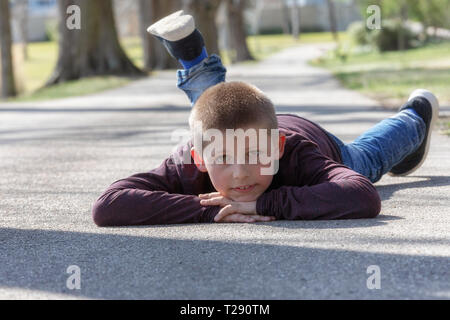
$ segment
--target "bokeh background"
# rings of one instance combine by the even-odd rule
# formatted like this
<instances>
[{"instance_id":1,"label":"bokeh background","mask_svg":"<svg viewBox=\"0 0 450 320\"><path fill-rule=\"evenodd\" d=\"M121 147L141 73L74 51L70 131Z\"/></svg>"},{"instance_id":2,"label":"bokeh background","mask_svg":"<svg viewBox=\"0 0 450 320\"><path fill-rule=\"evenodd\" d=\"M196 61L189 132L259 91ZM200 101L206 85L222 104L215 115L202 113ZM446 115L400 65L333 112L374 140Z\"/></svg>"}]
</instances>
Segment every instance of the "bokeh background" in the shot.
<instances>
[{"instance_id":1,"label":"bokeh background","mask_svg":"<svg viewBox=\"0 0 450 320\"><path fill-rule=\"evenodd\" d=\"M20 0L0 0L1 62L1 99L9 101L35 101L84 95L125 85L137 78L151 76L160 70L177 68L177 63L169 57L161 45L144 31L150 24L172 12L181 9L194 15L198 27L204 35L209 53L219 53L226 64L257 61L287 47L312 42L335 42L335 47L310 63L330 69L345 87L362 92L387 107L398 107L415 88L424 87L437 93L442 105L450 105L450 0L272 0ZM74 4L81 8L81 30L68 30L66 20L70 18L66 8ZM380 7L380 29L371 30L367 26L367 20L373 21L373 11L367 10L371 4ZM443 120L440 125L444 131L449 132L449 121Z\"/></svg>"}]
</instances>

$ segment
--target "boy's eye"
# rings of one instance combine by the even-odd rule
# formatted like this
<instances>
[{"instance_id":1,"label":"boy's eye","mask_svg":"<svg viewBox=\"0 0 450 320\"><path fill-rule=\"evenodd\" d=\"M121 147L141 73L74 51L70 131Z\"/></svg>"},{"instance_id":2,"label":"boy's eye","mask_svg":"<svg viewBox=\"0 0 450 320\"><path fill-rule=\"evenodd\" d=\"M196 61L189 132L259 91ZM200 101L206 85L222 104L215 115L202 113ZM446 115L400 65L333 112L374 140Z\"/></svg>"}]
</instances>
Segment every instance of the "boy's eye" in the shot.
<instances>
[{"instance_id":1,"label":"boy's eye","mask_svg":"<svg viewBox=\"0 0 450 320\"><path fill-rule=\"evenodd\" d=\"M252 151L251 150L248 154L247 160L245 161L250 164L254 164L258 163L259 159L258 157L260 156L260 151L256 150Z\"/></svg>"},{"instance_id":2,"label":"boy's eye","mask_svg":"<svg viewBox=\"0 0 450 320\"><path fill-rule=\"evenodd\" d=\"M233 162L233 157L229 155L222 155L215 158L214 161L215 164L232 164ZM262 154L261 151L257 150L252 151L248 152L248 156L257 157L261 155ZM246 157L246 163L249 163L249 157Z\"/></svg>"},{"instance_id":3,"label":"boy's eye","mask_svg":"<svg viewBox=\"0 0 450 320\"><path fill-rule=\"evenodd\" d=\"M222 164L231 163L231 158L232 160L231 156L223 155L221 156L220 156L215 159L215 163L218 164Z\"/></svg>"}]
</instances>

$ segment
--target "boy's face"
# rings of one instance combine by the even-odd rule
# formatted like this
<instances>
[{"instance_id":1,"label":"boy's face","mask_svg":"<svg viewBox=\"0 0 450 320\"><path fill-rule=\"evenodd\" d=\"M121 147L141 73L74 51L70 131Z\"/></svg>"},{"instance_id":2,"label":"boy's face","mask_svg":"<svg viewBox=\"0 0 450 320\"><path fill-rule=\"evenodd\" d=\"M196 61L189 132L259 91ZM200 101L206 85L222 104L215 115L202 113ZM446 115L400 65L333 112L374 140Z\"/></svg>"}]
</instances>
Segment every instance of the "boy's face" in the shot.
<instances>
[{"instance_id":1,"label":"boy's face","mask_svg":"<svg viewBox=\"0 0 450 320\"><path fill-rule=\"evenodd\" d=\"M273 179L273 175L266 174L262 174L263 167L267 169L274 164L261 163L259 156L264 155L271 155L271 141L270 130L268 135L257 136L256 142L251 139L246 139L245 146L245 152L243 142L240 147L237 140L235 138L234 150L227 149L226 142L222 148L213 154L209 155L204 153L204 158L200 158L193 148L191 153L197 157L196 164L200 171L208 173L211 181L216 190L223 196L235 201L242 202L247 202L256 201L259 196L265 192L270 185ZM277 141L272 142L278 144L279 152L272 157L272 159L280 160L284 152L285 136L280 132ZM238 161L238 148L241 148L241 156ZM256 158L258 156L258 161L249 161L252 157ZM261 143L260 138L268 140ZM245 161L243 161L243 153L245 153ZM204 161L199 165L198 160Z\"/></svg>"}]
</instances>

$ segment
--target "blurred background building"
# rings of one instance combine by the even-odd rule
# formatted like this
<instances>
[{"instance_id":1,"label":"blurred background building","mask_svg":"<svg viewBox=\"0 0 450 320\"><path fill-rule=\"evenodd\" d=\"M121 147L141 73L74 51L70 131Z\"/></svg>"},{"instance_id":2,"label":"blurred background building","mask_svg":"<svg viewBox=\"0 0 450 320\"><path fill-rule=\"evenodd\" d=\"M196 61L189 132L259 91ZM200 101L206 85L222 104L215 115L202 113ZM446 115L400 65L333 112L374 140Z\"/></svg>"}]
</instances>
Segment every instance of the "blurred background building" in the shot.
<instances>
[{"instance_id":1,"label":"blurred background building","mask_svg":"<svg viewBox=\"0 0 450 320\"><path fill-rule=\"evenodd\" d=\"M290 27L290 22L292 18L291 13L292 7L296 6L300 9L296 11L300 25L300 29L304 32L314 32L330 30L328 5L327 0L254 0L251 7L247 9L246 18L251 26L251 33L278 33L282 32L287 33ZM335 1L335 11L337 23L337 29L340 31L345 30L353 22L360 20L361 16L359 8L354 0Z\"/></svg>"},{"instance_id":2,"label":"blurred background building","mask_svg":"<svg viewBox=\"0 0 450 320\"><path fill-rule=\"evenodd\" d=\"M21 32L22 25L26 25L26 30L28 41L32 42L37 41L43 41L48 40L48 28L52 28L52 25L56 25L57 15L57 0L17 0L12 2L11 12L12 18L12 34L14 42L18 42L22 39Z\"/></svg>"},{"instance_id":3,"label":"blurred background building","mask_svg":"<svg viewBox=\"0 0 450 320\"><path fill-rule=\"evenodd\" d=\"M286 33L290 33L292 16L291 10L293 6L297 6L301 9L297 11L301 32L322 31L330 30L330 26L327 0L251 0L245 12L245 18L249 34ZM57 13L57 0L14 0L12 4L12 28L13 38L16 42L21 39L20 26L24 19L23 14L27 15L27 34L29 42L48 40L56 25ZM115 11L117 27L121 36L139 36L138 0L114 0ZM361 13L355 0L335 1L335 10L337 26L337 30L341 31L346 29L353 22L361 19ZM218 12L217 19L219 30L224 29L225 19L225 11L222 7ZM190 0L182 0L184 8Z\"/></svg>"}]
</instances>

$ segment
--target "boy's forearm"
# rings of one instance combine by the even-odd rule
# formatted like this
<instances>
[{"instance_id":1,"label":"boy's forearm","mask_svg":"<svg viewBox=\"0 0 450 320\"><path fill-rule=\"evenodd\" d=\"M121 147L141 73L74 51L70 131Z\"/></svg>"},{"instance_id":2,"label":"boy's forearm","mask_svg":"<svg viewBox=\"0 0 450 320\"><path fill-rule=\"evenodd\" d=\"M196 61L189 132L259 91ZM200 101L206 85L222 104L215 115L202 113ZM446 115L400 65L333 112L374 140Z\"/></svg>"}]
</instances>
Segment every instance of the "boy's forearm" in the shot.
<instances>
[{"instance_id":1,"label":"boy's forearm","mask_svg":"<svg viewBox=\"0 0 450 320\"><path fill-rule=\"evenodd\" d=\"M324 183L312 186L297 187L293 186L285 186L262 195L257 202L257 213L261 215L274 215L277 219L298 220L321 220L344 219L373 218L377 216L381 209L381 200L374 186L364 177L361 176L351 179Z\"/></svg>"},{"instance_id":2,"label":"boy's forearm","mask_svg":"<svg viewBox=\"0 0 450 320\"><path fill-rule=\"evenodd\" d=\"M150 191L135 189L125 189L106 192L100 197L94 205L92 213L94 221L98 226L118 226L141 225L175 224L186 223L191 223L214 222L214 218L220 208L218 207L205 207L200 204L200 200L197 196L188 195L170 194L163 191Z\"/></svg>"}]
</instances>

